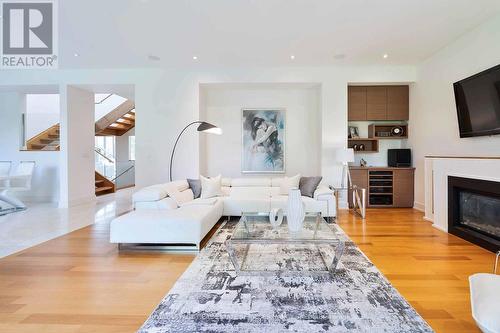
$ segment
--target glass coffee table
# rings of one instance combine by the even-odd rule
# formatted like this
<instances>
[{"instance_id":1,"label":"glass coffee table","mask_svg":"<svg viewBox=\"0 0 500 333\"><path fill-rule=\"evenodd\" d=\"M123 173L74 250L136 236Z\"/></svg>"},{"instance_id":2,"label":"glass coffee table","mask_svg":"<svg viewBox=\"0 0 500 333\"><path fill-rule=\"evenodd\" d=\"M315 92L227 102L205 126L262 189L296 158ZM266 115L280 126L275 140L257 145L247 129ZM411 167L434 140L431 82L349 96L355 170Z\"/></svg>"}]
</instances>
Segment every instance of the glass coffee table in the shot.
<instances>
[{"instance_id":1,"label":"glass coffee table","mask_svg":"<svg viewBox=\"0 0 500 333\"><path fill-rule=\"evenodd\" d=\"M289 233L285 215L282 225L274 228L269 221L269 213L257 213L249 212L243 214L232 235L225 243L231 261L238 275L253 275L280 274L293 275L316 274L333 274L342 255L346 244L319 213L308 213L305 217L303 229L297 233Z\"/></svg>"}]
</instances>

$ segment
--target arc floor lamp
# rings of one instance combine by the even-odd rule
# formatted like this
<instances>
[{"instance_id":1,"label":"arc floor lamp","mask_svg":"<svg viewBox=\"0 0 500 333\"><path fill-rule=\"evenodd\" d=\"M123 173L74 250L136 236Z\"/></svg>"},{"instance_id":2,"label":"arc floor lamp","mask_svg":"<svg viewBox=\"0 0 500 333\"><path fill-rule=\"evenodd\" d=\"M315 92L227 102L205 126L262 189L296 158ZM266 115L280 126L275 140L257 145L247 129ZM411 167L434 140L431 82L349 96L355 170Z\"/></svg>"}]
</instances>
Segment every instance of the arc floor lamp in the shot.
<instances>
[{"instance_id":1,"label":"arc floor lamp","mask_svg":"<svg viewBox=\"0 0 500 333\"><path fill-rule=\"evenodd\" d=\"M197 131L211 134L221 135L222 133L222 129L218 127L217 126L204 121L193 121L184 127L180 133L177 137L173 148L170 160L169 177L170 181L172 181L172 169L174 154L179 140L182 135L189 127L193 125L198 124Z\"/></svg>"}]
</instances>

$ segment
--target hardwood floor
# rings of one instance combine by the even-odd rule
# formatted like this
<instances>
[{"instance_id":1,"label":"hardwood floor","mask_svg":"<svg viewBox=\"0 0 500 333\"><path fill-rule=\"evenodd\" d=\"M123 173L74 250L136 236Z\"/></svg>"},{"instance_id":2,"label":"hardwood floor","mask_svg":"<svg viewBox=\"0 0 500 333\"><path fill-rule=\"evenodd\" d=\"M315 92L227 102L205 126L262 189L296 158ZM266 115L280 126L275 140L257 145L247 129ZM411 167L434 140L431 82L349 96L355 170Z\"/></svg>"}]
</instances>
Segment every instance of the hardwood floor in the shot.
<instances>
[{"instance_id":1,"label":"hardwood floor","mask_svg":"<svg viewBox=\"0 0 500 333\"><path fill-rule=\"evenodd\" d=\"M59 333L118 332L135 332L194 258L188 254L167 254L159 252L138 252L118 253L116 246L108 243L108 223L99 223L79 230L0 260L0 332L7 333L55 332ZM422 221L422 213L409 209L371 209L365 223L346 211L340 212L339 223L342 227L401 293L431 325L438 332L473 332L478 331L470 315L468 276L476 272L488 272L492 270L493 254L460 239L433 228L430 223Z\"/></svg>"},{"instance_id":2,"label":"hardwood floor","mask_svg":"<svg viewBox=\"0 0 500 333\"><path fill-rule=\"evenodd\" d=\"M339 224L397 289L426 320L436 332L479 332L471 316L470 309L468 276L478 272L492 272L494 257L492 253L452 235L443 232L433 227L430 222L423 221L423 214L417 210L407 209L370 209L365 223L351 213L344 211L340 214Z\"/></svg>"}]
</instances>

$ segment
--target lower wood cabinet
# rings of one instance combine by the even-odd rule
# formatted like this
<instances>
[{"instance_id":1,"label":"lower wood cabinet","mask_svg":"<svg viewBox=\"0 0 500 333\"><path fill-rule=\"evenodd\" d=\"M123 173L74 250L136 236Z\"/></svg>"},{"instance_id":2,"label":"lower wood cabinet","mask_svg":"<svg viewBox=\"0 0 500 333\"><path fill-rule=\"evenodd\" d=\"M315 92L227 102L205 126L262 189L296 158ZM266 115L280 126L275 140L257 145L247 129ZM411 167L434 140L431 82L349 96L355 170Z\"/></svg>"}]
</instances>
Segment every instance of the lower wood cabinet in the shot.
<instances>
[{"instance_id":1,"label":"lower wood cabinet","mask_svg":"<svg viewBox=\"0 0 500 333\"><path fill-rule=\"evenodd\" d=\"M386 207L413 207L414 201L414 168L383 168L361 167L351 167L350 169L352 184L367 190L367 201L368 207L377 207L381 208ZM352 191L349 190L348 196L349 206L352 207Z\"/></svg>"}]
</instances>

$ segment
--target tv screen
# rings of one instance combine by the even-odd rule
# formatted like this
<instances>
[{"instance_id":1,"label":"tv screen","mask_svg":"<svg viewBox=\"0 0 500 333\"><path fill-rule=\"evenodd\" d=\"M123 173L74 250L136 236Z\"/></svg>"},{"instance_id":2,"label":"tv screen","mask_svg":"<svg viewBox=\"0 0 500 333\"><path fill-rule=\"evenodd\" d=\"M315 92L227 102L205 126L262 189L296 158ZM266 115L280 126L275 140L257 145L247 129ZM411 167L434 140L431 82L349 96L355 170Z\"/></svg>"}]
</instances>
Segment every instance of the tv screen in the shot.
<instances>
[{"instance_id":1,"label":"tv screen","mask_svg":"<svg viewBox=\"0 0 500 333\"><path fill-rule=\"evenodd\" d=\"M454 91L459 123L460 137L486 136L489 135L500 134L500 65L499 65L475 75L454 83Z\"/></svg>"}]
</instances>

